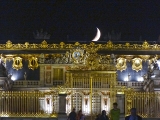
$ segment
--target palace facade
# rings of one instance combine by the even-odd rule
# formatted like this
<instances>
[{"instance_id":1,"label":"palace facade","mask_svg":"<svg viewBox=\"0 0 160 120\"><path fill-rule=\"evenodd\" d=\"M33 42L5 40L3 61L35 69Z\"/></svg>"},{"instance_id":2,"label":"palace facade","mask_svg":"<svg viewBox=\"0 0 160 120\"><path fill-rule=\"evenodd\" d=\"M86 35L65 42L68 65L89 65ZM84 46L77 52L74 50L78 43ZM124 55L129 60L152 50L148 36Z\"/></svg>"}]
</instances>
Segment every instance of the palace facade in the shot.
<instances>
[{"instance_id":1,"label":"palace facade","mask_svg":"<svg viewBox=\"0 0 160 120\"><path fill-rule=\"evenodd\" d=\"M103 110L106 110L109 114L113 102L117 102L122 114L128 115L131 107L136 107L138 110L138 114L145 118L150 117L160 117L159 110L160 110L159 89L160 84L159 57L160 45L151 43L146 41L134 43L124 42L126 43L115 43L111 41L103 42L79 43L81 42L69 43L65 43L63 42L50 44L45 40L39 43L31 43L27 42L23 43L13 43L9 40L4 44L0 44L1 59L0 74L1 95L0 100L1 107L0 108L0 116L5 117L57 117L59 113L65 113L69 114L75 107L76 111L81 110L87 116L93 116L99 113Z\"/></svg>"}]
</instances>

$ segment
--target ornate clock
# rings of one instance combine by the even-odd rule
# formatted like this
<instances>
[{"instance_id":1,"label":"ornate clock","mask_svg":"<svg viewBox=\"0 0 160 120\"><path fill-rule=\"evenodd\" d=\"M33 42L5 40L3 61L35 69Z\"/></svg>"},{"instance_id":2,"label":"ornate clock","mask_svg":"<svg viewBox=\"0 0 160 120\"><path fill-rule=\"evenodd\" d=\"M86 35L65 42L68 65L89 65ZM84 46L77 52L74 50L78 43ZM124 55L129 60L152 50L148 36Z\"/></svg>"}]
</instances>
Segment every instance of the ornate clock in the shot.
<instances>
[{"instance_id":1,"label":"ornate clock","mask_svg":"<svg viewBox=\"0 0 160 120\"><path fill-rule=\"evenodd\" d=\"M75 50L74 52L73 50L72 57L75 63L79 63L82 58L83 58L83 54L81 50Z\"/></svg>"}]
</instances>

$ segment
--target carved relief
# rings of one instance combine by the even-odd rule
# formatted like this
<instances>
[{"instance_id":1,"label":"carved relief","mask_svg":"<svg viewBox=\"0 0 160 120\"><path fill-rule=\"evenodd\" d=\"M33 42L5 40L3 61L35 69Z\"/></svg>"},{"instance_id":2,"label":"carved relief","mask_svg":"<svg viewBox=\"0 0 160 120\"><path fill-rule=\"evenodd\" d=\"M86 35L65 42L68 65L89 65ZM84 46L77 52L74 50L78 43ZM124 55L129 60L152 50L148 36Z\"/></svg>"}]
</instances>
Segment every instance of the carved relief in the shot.
<instances>
[{"instance_id":1,"label":"carved relief","mask_svg":"<svg viewBox=\"0 0 160 120\"><path fill-rule=\"evenodd\" d=\"M44 63L45 61L45 57L43 53L41 53L39 57L39 63Z\"/></svg>"},{"instance_id":2,"label":"carved relief","mask_svg":"<svg viewBox=\"0 0 160 120\"><path fill-rule=\"evenodd\" d=\"M100 56L99 61L99 63L102 64L110 64L110 56L108 55L100 55L99 58Z\"/></svg>"},{"instance_id":3,"label":"carved relief","mask_svg":"<svg viewBox=\"0 0 160 120\"><path fill-rule=\"evenodd\" d=\"M46 84L51 84L51 71L46 71L46 75L45 73L46 79Z\"/></svg>"},{"instance_id":4,"label":"carved relief","mask_svg":"<svg viewBox=\"0 0 160 120\"><path fill-rule=\"evenodd\" d=\"M142 59L140 58L135 58L133 59L132 60L132 69L136 71L137 72L140 70L142 70Z\"/></svg>"},{"instance_id":5,"label":"carved relief","mask_svg":"<svg viewBox=\"0 0 160 120\"><path fill-rule=\"evenodd\" d=\"M117 70L120 70L122 72L124 69L125 71L127 67L126 63L126 59L125 58L121 58L121 57L117 59L117 63L116 66Z\"/></svg>"},{"instance_id":6,"label":"carved relief","mask_svg":"<svg viewBox=\"0 0 160 120\"><path fill-rule=\"evenodd\" d=\"M98 66L99 65L98 56L97 54L92 54L89 56L88 57L86 61L86 66L90 68L91 69L96 69Z\"/></svg>"},{"instance_id":7,"label":"carved relief","mask_svg":"<svg viewBox=\"0 0 160 120\"><path fill-rule=\"evenodd\" d=\"M21 57L17 57L13 58L13 61L12 68L18 70L23 68L22 59Z\"/></svg>"}]
</instances>

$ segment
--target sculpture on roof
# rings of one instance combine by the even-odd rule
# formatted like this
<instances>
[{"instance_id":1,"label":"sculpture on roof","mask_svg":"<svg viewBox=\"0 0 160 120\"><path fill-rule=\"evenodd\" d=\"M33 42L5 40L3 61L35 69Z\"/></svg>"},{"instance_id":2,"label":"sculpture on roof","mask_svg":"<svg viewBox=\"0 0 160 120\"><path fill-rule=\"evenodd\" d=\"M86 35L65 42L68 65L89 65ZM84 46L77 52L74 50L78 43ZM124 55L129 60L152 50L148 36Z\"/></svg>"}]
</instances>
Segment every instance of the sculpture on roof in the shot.
<instances>
[{"instance_id":1,"label":"sculpture on roof","mask_svg":"<svg viewBox=\"0 0 160 120\"><path fill-rule=\"evenodd\" d=\"M43 31L43 29L40 29L40 31L37 30L35 34L33 31L34 38L37 39L50 39L50 37L51 35L46 32Z\"/></svg>"},{"instance_id":2,"label":"sculpture on roof","mask_svg":"<svg viewBox=\"0 0 160 120\"><path fill-rule=\"evenodd\" d=\"M121 40L121 33L115 33L113 30L112 32L108 32L107 36L106 34L104 38L106 41L110 40L114 41L118 41Z\"/></svg>"},{"instance_id":3,"label":"sculpture on roof","mask_svg":"<svg viewBox=\"0 0 160 120\"><path fill-rule=\"evenodd\" d=\"M13 84L13 80L11 79L12 75L13 74L8 74L8 75L4 83L4 90L12 90Z\"/></svg>"}]
</instances>

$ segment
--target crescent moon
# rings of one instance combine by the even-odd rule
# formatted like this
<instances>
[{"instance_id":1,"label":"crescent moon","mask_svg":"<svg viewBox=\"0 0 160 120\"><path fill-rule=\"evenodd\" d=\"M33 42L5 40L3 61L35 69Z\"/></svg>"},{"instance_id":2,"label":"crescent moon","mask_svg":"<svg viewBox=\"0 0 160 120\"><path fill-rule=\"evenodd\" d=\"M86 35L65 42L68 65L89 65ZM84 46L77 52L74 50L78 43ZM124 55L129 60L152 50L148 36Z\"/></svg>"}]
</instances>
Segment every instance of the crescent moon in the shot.
<instances>
[{"instance_id":1,"label":"crescent moon","mask_svg":"<svg viewBox=\"0 0 160 120\"><path fill-rule=\"evenodd\" d=\"M101 35L101 33L99 29L97 27L97 33L95 37L92 41L98 41Z\"/></svg>"}]
</instances>

